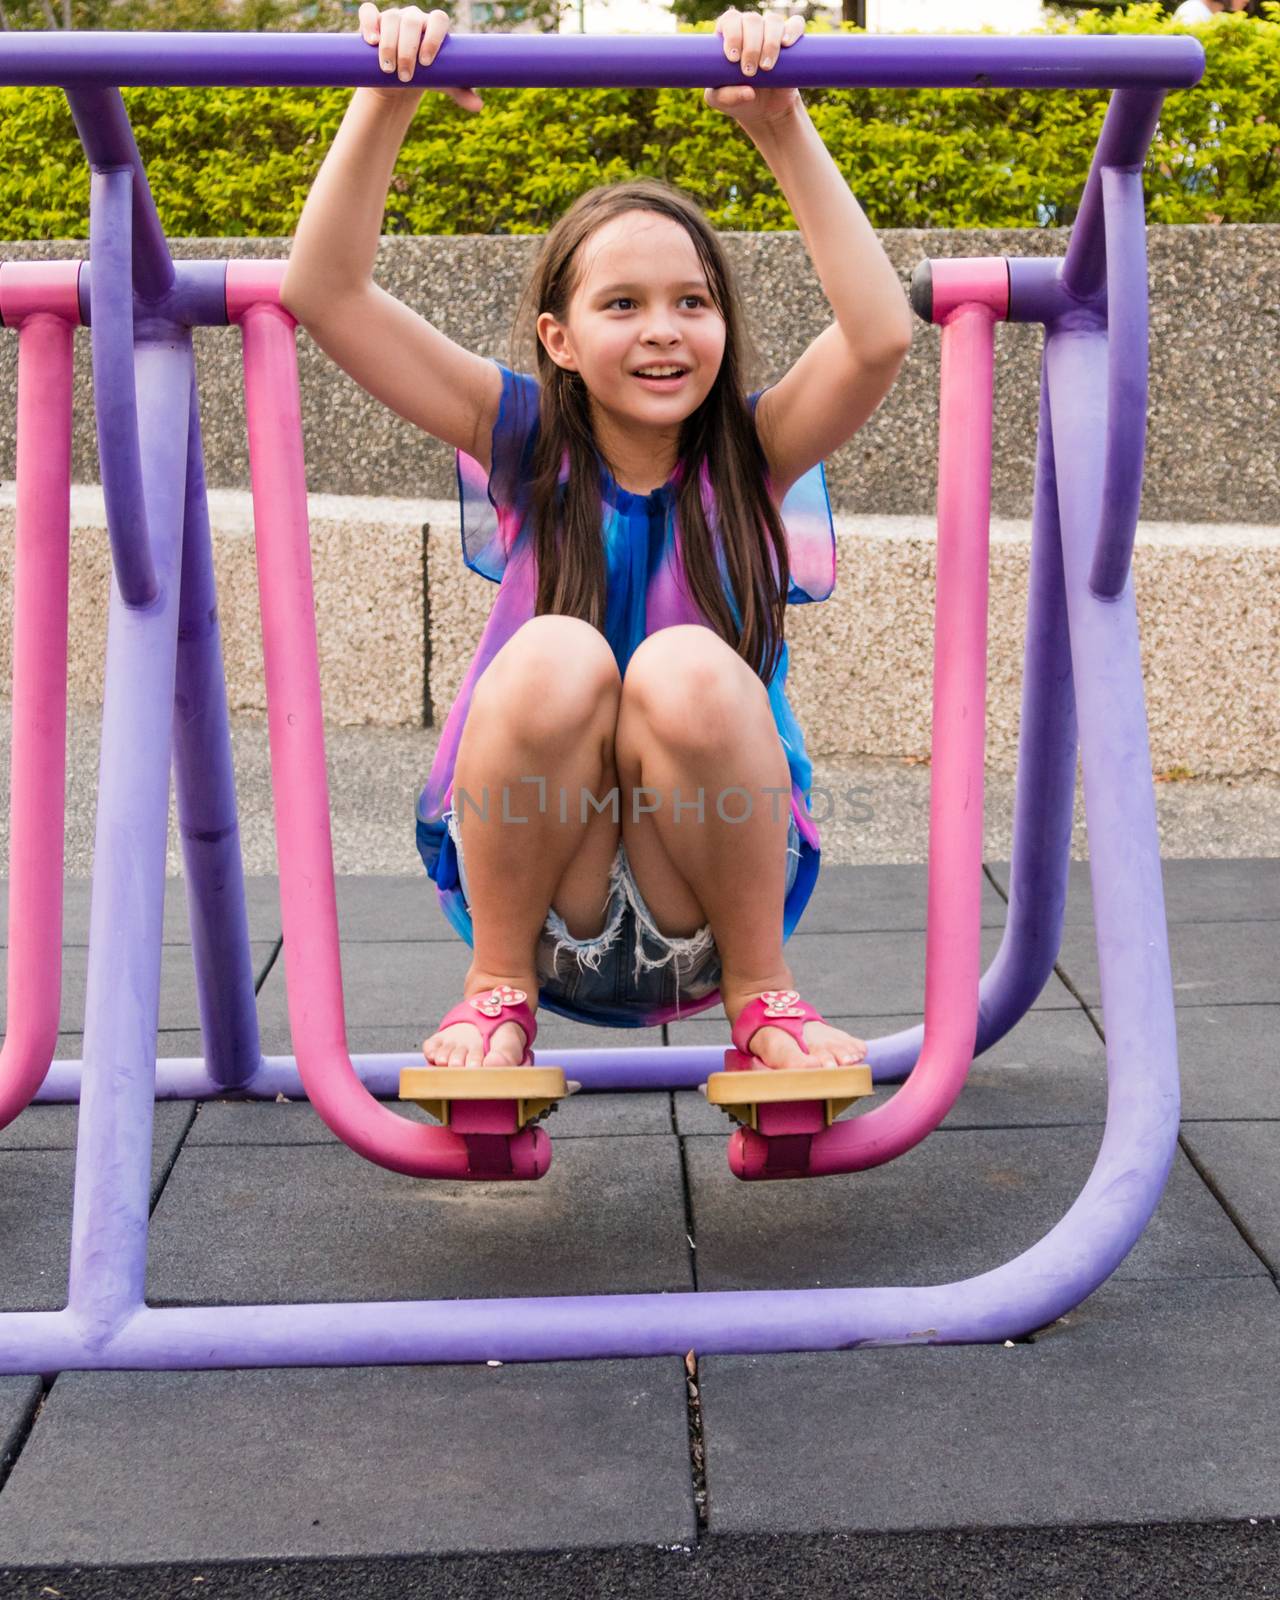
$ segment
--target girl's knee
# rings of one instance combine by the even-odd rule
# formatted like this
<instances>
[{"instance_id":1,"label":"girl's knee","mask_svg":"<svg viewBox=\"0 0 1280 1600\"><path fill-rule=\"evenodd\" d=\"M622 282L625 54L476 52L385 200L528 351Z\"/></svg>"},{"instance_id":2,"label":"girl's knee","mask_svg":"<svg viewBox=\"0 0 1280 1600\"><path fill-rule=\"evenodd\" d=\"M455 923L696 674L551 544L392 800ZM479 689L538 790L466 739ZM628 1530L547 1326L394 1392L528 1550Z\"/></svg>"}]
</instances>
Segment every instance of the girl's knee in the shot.
<instances>
[{"instance_id":1,"label":"girl's knee","mask_svg":"<svg viewBox=\"0 0 1280 1600\"><path fill-rule=\"evenodd\" d=\"M633 652L622 687L623 698L640 707L655 732L683 743L691 739L699 743L741 730L744 719L760 714L773 723L767 692L760 680L730 646L704 626L682 625L652 634Z\"/></svg>"},{"instance_id":2,"label":"girl's knee","mask_svg":"<svg viewBox=\"0 0 1280 1600\"><path fill-rule=\"evenodd\" d=\"M531 712L549 713L558 724L566 716L581 720L617 699L622 681L611 648L600 631L578 619L543 614L524 623L501 648L475 685L472 698L481 697L527 717Z\"/></svg>"},{"instance_id":3,"label":"girl's knee","mask_svg":"<svg viewBox=\"0 0 1280 1600\"><path fill-rule=\"evenodd\" d=\"M617 668L611 647L601 631L582 619L554 614L543 614L529 619L519 627L499 652L499 656L508 654L554 662L567 660L608 664L617 675Z\"/></svg>"}]
</instances>

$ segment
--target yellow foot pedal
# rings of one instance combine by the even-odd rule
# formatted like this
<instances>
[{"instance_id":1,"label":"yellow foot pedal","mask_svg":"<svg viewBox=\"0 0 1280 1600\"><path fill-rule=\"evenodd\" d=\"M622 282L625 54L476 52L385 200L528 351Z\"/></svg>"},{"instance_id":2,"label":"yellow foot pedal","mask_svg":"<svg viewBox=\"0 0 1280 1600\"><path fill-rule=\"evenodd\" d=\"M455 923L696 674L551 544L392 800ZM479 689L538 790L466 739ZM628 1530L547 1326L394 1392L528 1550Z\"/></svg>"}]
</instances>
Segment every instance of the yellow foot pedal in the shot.
<instances>
[{"instance_id":1,"label":"yellow foot pedal","mask_svg":"<svg viewBox=\"0 0 1280 1600\"><path fill-rule=\"evenodd\" d=\"M857 1100L875 1092L869 1063L841 1067L780 1069L738 1067L710 1074L704 1089L708 1101L745 1126L767 1136L807 1135L820 1131ZM725 1058L751 1062L759 1059L729 1049Z\"/></svg>"},{"instance_id":2,"label":"yellow foot pedal","mask_svg":"<svg viewBox=\"0 0 1280 1600\"><path fill-rule=\"evenodd\" d=\"M567 1082L562 1068L526 1065L503 1068L406 1068L401 1071L398 1098L415 1102L437 1121L461 1134L513 1134L551 1114L559 1100L581 1088L577 1082Z\"/></svg>"}]
</instances>

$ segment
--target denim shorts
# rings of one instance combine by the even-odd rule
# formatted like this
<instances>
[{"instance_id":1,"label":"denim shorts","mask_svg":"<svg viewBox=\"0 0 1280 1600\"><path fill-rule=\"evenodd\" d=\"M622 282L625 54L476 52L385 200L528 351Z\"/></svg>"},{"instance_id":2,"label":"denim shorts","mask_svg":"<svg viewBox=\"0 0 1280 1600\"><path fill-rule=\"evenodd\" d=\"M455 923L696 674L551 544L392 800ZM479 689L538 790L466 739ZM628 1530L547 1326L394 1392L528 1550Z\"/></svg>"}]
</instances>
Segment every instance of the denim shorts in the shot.
<instances>
[{"instance_id":1,"label":"denim shorts","mask_svg":"<svg viewBox=\"0 0 1280 1600\"><path fill-rule=\"evenodd\" d=\"M579 940L570 934L560 914L550 906L537 946L534 966L540 982L539 1001L562 1015L617 1026L645 1027L679 1016L683 1007L701 1011L718 1001L722 965L709 922L689 937L669 936L658 930L636 882L621 838L609 875L604 927L599 935ZM788 823L785 892L789 894L799 867L799 831L793 814ZM454 810L443 813L455 847L460 885L469 910L470 904L461 842Z\"/></svg>"}]
</instances>

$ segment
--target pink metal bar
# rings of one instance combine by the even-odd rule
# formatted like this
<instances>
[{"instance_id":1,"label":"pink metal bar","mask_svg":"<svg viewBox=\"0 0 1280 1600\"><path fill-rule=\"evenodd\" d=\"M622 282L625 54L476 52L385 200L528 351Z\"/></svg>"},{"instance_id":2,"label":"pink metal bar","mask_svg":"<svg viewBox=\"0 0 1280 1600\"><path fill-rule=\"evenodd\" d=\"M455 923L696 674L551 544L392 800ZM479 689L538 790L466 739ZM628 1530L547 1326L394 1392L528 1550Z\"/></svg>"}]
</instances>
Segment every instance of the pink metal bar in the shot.
<instances>
[{"instance_id":1,"label":"pink metal bar","mask_svg":"<svg viewBox=\"0 0 1280 1600\"><path fill-rule=\"evenodd\" d=\"M0 317L19 330L16 541L13 605L13 679L7 1031L0 1057L0 1128L8 1125L28 1105L46 1077L56 1049L61 996L66 735L73 331L78 322L78 262L0 265Z\"/></svg>"},{"instance_id":2,"label":"pink metal bar","mask_svg":"<svg viewBox=\"0 0 1280 1600\"><path fill-rule=\"evenodd\" d=\"M474 1170L464 1139L447 1129L414 1122L376 1101L361 1082L350 1058L346 1037L303 455L294 320L278 301L285 262L231 262L227 272L227 314L242 328L247 415L259 580L289 1018L298 1067L309 1101L325 1123L359 1154L388 1169L411 1176L454 1179L498 1176L487 1162L484 1173ZM509 1139L512 1179L541 1177L550 1164L550 1140L536 1126Z\"/></svg>"},{"instance_id":3,"label":"pink metal bar","mask_svg":"<svg viewBox=\"0 0 1280 1600\"><path fill-rule=\"evenodd\" d=\"M904 1085L885 1104L813 1134L806 1165L770 1163L769 1140L745 1127L734 1132L728 1153L732 1170L743 1179L818 1176L863 1170L885 1163L917 1145L941 1122L961 1092L974 1054L979 1000L990 490L995 322L1008 310L1008 275L1004 261L936 263L934 317L942 323L937 565L924 1035L920 1056Z\"/></svg>"},{"instance_id":4,"label":"pink metal bar","mask_svg":"<svg viewBox=\"0 0 1280 1600\"><path fill-rule=\"evenodd\" d=\"M955 312L968 305L986 306L995 318L1003 320L1008 317L1010 297L1009 264L1005 257L963 257L929 262L932 291L932 320L945 327Z\"/></svg>"}]
</instances>

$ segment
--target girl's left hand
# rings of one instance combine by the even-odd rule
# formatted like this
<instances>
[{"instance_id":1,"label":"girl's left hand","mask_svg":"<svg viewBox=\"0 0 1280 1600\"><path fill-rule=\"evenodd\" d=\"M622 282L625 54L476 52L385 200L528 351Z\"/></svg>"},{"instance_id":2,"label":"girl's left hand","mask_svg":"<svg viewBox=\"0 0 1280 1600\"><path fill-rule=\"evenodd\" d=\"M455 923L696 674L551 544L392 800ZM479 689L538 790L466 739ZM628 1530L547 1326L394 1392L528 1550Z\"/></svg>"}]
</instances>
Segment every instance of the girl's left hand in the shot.
<instances>
[{"instance_id":1,"label":"girl's left hand","mask_svg":"<svg viewBox=\"0 0 1280 1600\"><path fill-rule=\"evenodd\" d=\"M716 32L722 37L726 59L740 61L743 74L752 75L759 69L767 71L774 65L782 48L793 43L804 34L805 22L802 15L781 16L777 13L744 13L732 6L717 19ZM796 88L758 88L744 84L704 90L704 100L708 106L725 112L746 128L763 125L789 115L801 101Z\"/></svg>"}]
</instances>

